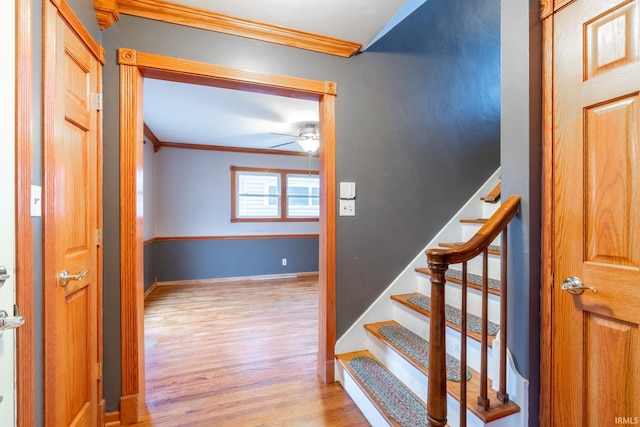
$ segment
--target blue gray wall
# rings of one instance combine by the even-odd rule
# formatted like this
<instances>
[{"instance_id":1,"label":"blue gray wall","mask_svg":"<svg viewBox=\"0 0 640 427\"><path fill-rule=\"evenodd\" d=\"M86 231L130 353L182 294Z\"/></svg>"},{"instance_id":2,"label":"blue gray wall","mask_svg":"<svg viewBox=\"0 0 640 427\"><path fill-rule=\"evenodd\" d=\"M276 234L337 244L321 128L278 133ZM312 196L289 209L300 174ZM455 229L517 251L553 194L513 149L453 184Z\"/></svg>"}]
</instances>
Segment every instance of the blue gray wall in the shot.
<instances>
[{"instance_id":1,"label":"blue gray wall","mask_svg":"<svg viewBox=\"0 0 640 427\"><path fill-rule=\"evenodd\" d=\"M541 252L541 195L542 97L542 38L539 0L502 0L502 106L501 157L502 195L516 194L521 196L521 211L509 227L509 267L508 280L509 286L508 321L510 326L507 340L519 372L529 380L530 405L529 410L529 426L533 427L539 425L540 355L540 274Z\"/></svg>"},{"instance_id":2,"label":"blue gray wall","mask_svg":"<svg viewBox=\"0 0 640 427\"><path fill-rule=\"evenodd\" d=\"M104 114L105 168L105 275L104 280L105 394L108 410L117 409L120 387L119 192L119 152L118 137L119 73L115 50L120 47L261 72L338 82L336 127L337 181L356 181L358 188L357 217L339 217L337 225L337 333L342 334L478 187L499 166L499 104L500 100L499 51L500 0L429 0L403 23L382 39L369 51L347 59L215 33L126 16L103 33L103 43L108 58L104 71L105 107Z\"/></svg>"},{"instance_id":3,"label":"blue gray wall","mask_svg":"<svg viewBox=\"0 0 640 427\"><path fill-rule=\"evenodd\" d=\"M191 239L158 240L147 243L144 247L145 269L145 291L156 281L160 282L268 275L318 271L319 244L318 237L285 237L259 238ZM282 266L282 259L287 259L287 266Z\"/></svg>"}]
</instances>

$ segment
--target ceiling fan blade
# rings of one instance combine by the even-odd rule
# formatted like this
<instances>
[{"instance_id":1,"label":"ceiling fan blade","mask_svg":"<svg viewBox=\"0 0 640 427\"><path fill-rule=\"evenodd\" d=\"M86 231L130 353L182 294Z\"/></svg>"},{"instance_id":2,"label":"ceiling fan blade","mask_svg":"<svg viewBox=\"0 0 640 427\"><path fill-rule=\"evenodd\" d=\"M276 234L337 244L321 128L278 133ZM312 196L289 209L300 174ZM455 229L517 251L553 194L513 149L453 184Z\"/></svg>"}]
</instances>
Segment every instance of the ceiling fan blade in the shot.
<instances>
[{"instance_id":1,"label":"ceiling fan blade","mask_svg":"<svg viewBox=\"0 0 640 427\"><path fill-rule=\"evenodd\" d=\"M275 145L269 147L270 149L279 147L295 143L297 141L292 141L288 142Z\"/></svg>"},{"instance_id":2,"label":"ceiling fan blade","mask_svg":"<svg viewBox=\"0 0 640 427\"><path fill-rule=\"evenodd\" d=\"M291 137L294 138L299 137L296 135L291 134L283 133L270 132L270 134L274 135L278 135Z\"/></svg>"}]
</instances>

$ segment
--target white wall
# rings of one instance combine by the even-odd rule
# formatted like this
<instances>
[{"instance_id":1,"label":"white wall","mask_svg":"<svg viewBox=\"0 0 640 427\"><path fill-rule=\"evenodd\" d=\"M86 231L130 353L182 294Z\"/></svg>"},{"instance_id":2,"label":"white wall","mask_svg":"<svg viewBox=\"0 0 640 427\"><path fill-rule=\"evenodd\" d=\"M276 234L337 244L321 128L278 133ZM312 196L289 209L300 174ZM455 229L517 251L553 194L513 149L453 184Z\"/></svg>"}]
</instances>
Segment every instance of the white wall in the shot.
<instances>
[{"instance_id":1,"label":"white wall","mask_svg":"<svg viewBox=\"0 0 640 427\"><path fill-rule=\"evenodd\" d=\"M308 170L308 158L300 156L283 156L168 148L165 147L153 155L155 166L155 237L214 236L237 235L292 234L317 234L319 229L318 222L293 222L231 223L231 177L230 166L255 167L267 167L289 169ZM145 175L145 223L147 219L147 179ZM318 158L314 157L311 162L311 169L318 171ZM148 167L145 153L145 174Z\"/></svg>"},{"instance_id":2,"label":"white wall","mask_svg":"<svg viewBox=\"0 0 640 427\"><path fill-rule=\"evenodd\" d=\"M143 203L143 213L144 217L143 224L143 240L147 241L155 237L155 211L155 198L156 190L155 181L156 159L153 149L153 145L149 142L144 144L144 156L143 179L144 192Z\"/></svg>"}]
</instances>

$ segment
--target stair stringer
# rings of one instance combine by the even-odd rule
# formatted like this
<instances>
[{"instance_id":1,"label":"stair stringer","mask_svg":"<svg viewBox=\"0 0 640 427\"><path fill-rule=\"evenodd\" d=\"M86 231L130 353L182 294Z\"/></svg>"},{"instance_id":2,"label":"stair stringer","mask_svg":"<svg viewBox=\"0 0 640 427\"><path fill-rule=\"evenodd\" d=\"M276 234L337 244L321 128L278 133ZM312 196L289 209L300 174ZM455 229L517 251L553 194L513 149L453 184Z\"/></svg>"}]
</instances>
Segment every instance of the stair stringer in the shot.
<instances>
[{"instance_id":1,"label":"stair stringer","mask_svg":"<svg viewBox=\"0 0 640 427\"><path fill-rule=\"evenodd\" d=\"M461 208L451 219L417 255L368 308L348 329L336 342L335 354L341 354L359 350L366 347L366 334L364 328L365 323L372 323L384 319L393 318L393 306L390 298L391 294L399 294L415 292L419 292L417 275L414 269L424 267L426 259L425 251L429 248L437 246L438 242L459 240L460 232L460 219L480 217L484 214L484 202L480 201L480 197L490 192L500 180L500 169L498 169Z\"/></svg>"}]
</instances>

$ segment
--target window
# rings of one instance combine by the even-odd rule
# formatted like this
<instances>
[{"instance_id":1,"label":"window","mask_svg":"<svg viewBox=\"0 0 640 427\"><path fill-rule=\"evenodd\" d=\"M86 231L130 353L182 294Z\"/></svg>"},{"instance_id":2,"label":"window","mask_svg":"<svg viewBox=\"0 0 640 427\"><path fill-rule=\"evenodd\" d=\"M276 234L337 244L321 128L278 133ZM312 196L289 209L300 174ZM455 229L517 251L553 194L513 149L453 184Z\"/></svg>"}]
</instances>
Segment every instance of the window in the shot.
<instances>
[{"instance_id":1,"label":"window","mask_svg":"<svg viewBox=\"0 0 640 427\"><path fill-rule=\"evenodd\" d=\"M319 216L319 181L318 172L291 170L248 168L231 166L231 184L232 203L231 222L287 221L317 221Z\"/></svg>"}]
</instances>

